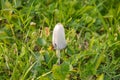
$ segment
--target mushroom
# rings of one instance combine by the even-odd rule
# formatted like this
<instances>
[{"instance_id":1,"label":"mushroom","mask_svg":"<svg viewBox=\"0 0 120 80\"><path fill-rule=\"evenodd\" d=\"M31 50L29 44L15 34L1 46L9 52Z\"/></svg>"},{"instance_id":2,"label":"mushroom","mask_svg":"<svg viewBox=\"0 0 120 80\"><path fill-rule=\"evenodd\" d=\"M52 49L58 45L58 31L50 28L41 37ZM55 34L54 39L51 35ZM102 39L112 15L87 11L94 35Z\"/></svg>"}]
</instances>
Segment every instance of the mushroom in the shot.
<instances>
[{"instance_id":1,"label":"mushroom","mask_svg":"<svg viewBox=\"0 0 120 80\"><path fill-rule=\"evenodd\" d=\"M55 50L56 48L56 55L58 58L57 63L60 64L60 50L66 47L66 45L65 34L63 25L61 23L57 23L59 24L56 24L54 29L53 32L52 39L52 43Z\"/></svg>"}]
</instances>

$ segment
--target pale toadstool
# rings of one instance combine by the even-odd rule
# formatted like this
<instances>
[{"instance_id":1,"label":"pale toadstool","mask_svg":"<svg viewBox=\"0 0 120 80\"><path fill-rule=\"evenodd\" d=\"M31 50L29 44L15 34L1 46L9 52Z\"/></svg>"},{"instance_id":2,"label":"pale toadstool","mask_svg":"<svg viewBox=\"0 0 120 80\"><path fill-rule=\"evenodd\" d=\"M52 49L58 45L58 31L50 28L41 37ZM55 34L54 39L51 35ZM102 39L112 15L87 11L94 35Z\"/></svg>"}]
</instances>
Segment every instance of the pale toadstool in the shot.
<instances>
[{"instance_id":1,"label":"pale toadstool","mask_svg":"<svg viewBox=\"0 0 120 80\"><path fill-rule=\"evenodd\" d=\"M54 29L53 32L52 39L52 43L55 50L56 48L56 55L58 58L57 63L60 64L60 50L66 47L65 33L64 30L63 25L61 23L57 23L59 24L56 24Z\"/></svg>"}]
</instances>

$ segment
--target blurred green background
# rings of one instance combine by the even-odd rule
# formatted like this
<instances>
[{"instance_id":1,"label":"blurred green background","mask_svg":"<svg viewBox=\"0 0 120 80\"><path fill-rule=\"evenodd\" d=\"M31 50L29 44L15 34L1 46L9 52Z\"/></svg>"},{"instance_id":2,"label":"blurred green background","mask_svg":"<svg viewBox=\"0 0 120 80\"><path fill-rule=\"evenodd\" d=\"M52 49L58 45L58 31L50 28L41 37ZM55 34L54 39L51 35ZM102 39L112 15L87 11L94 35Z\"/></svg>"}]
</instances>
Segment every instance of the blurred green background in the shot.
<instances>
[{"instance_id":1,"label":"blurred green background","mask_svg":"<svg viewBox=\"0 0 120 80\"><path fill-rule=\"evenodd\" d=\"M120 80L120 0L0 0L0 80L58 80ZM62 63L59 65L56 64L57 58L55 54L55 51L52 46L52 32L55 25L59 22L63 24L65 29L66 39L67 43L67 47L61 51L61 59Z\"/></svg>"}]
</instances>

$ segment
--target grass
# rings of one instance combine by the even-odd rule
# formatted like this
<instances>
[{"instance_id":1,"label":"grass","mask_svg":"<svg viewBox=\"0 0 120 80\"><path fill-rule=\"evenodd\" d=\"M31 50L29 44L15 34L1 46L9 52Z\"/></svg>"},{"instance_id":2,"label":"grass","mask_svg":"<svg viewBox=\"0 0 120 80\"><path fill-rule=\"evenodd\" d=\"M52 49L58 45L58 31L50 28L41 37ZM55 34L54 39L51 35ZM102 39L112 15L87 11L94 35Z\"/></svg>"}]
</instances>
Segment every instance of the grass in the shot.
<instances>
[{"instance_id":1,"label":"grass","mask_svg":"<svg viewBox=\"0 0 120 80\"><path fill-rule=\"evenodd\" d=\"M21 0L1 0L0 3L0 80L39 80L120 80L120 1L118 0L60 0L25 0L27 1ZM52 33L54 26L60 21L64 26L66 35L67 47L63 50L61 52L62 57L61 58L62 63L60 65L56 65L57 58L55 54L55 50L52 47Z\"/></svg>"}]
</instances>

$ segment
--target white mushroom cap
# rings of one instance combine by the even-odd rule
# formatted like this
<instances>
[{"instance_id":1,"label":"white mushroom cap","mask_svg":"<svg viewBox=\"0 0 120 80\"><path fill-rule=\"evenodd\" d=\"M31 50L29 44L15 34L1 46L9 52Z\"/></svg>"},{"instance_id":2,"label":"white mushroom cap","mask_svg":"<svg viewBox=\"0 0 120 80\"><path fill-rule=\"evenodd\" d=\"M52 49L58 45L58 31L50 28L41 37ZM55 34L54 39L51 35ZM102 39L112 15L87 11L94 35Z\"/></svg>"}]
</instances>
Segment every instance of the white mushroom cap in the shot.
<instances>
[{"instance_id":1,"label":"white mushroom cap","mask_svg":"<svg viewBox=\"0 0 120 80\"><path fill-rule=\"evenodd\" d=\"M64 30L63 25L61 23L57 23L59 24L56 24L54 30L53 30L52 43L55 49L60 50L66 47L65 33Z\"/></svg>"}]
</instances>

